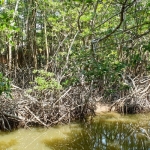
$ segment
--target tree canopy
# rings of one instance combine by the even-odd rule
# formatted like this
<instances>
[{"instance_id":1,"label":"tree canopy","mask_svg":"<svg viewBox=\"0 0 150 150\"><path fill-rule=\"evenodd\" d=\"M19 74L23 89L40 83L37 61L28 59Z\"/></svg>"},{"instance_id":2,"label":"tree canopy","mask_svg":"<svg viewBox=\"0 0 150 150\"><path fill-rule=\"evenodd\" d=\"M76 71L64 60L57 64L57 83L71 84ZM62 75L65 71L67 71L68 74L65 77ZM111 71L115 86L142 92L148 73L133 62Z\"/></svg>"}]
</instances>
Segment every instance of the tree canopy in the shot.
<instances>
[{"instance_id":1,"label":"tree canopy","mask_svg":"<svg viewBox=\"0 0 150 150\"><path fill-rule=\"evenodd\" d=\"M51 0L53 1L45 0L11 0L7 1L3 0L0 7L0 33L1 37L0 42L0 62L5 65L5 68L9 70L16 70L26 68L29 72L29 68L40 69L44 69L54 73L59 83L63 86L68 86L84 82L85 83L90 83L94 81L98 82L102 88L109 87L109 92L113 92L113 87L117 85L117 89L124 89L128 88L127 84L122 80L127 74L134 77L138 75L141 76L149 74L150 67L149 61L150 41L149 43L150 23L150 4L149 0L72 0ZM11 78L15 78L14 73Z\"/></svg>"}]
</instances>

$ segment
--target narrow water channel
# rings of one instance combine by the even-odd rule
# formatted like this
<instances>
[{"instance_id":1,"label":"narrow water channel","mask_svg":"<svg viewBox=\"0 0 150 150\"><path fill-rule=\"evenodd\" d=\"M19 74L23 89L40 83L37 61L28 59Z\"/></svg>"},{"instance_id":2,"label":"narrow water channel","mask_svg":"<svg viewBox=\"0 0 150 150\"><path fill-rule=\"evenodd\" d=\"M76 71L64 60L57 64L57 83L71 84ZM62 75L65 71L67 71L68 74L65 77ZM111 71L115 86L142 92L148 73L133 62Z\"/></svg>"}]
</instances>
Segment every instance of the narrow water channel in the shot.
<instances>
[{"instance_id":1,"label":"narrow water channel","mask_svg":"<svg viewBox=\"0 0 150 150\"><path fill-rule=\"evenodd\" d=\"M130 115L122 115L115 113L104 113L97 116L91 121L90 120L83 124L81 123L75 123L73 124L54 127L47 129L40 128L22 129L17 130L13 132L3 133L5 132L0 132L0 150L150 150L150 114Z\"/></svg>"}]
</instances>

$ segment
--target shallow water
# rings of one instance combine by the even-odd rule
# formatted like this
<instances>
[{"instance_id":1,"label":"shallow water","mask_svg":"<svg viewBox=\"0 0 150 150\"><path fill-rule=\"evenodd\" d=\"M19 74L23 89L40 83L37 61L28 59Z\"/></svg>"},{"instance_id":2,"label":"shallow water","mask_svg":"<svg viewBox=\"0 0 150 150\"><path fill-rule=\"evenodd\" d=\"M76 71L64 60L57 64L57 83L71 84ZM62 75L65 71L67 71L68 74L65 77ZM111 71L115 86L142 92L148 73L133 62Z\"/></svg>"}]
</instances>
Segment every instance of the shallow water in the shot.
<instances>
[{"instance_id":1,"label":"shallow water","mask_svg":"<svg viewBox=\"0 0 150 150\"><path fill-rule=\"evenodd\" d=\"M79 123L67 125L59 126L47 129L40 128L22 129L13 132L7 133L0 132L0 150L150 150L150 114L146 114L121 116L120 114L114 113L104 113L95 117L92 121L90 120L83 124Z\"/></svg>"}]
</instances>

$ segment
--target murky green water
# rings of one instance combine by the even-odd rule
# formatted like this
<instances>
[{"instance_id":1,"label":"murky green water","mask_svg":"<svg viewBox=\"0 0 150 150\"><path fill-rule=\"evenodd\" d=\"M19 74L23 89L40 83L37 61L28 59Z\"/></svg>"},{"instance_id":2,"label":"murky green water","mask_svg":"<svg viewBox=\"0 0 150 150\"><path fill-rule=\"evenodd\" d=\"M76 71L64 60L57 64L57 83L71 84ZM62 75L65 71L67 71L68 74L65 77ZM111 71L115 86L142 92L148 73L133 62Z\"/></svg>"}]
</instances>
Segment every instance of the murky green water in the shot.
<instances>
[{"instance_id":1,"label":"murky green water","mask_svg":"<svg viewBox=\"0 0 150 150\"><path fill-rule=\"evenodd\" d=\"M0 150L150 150L150 114L133 115L123 116L113 113L104 113L94 118L93 121L90 121L84 124L75 124L60 126L52 128L47 129L37 128L33 128L29 130L24 129L20 129L14 132L6 133L0 132Z\"/></svg>"}]
</instances>

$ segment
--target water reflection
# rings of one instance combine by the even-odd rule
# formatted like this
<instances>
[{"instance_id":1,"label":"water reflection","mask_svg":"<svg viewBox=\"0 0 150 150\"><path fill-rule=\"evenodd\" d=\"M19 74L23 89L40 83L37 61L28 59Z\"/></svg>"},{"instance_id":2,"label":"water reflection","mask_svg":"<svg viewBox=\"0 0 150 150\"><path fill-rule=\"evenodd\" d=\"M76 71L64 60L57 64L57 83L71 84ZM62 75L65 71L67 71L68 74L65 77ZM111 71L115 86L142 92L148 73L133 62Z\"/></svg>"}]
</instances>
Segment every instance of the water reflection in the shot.
<instances>
[{"instance_id":1,"label":"water reflection","mask_svg":"<svg viewBox=\"0 0 150 150\"><path fill-rule=\"evenodd\" d=\"M142 122L146 120L143 120L140 124L139 122L135 122L135 120L136 119L132 120L133 118L128 119L125 117L121 117L125 119L124 120L120 120L114 117L107 115L109 116L101 117L96 119L90 123L87 123L83 125L80 125L81 129L80 131L76 131L76 129L72 129L71 133L68 133L68 138L64 139L60 139L59 142L57 139L51 140L47 139L43 140L43 141L47 147L57 150L109 150L150 150L150 141L149 137L150 133L150 126L146 126L146 122L144 123Z\"/></svg>"},{"instance_id":2,"label":"water reflection","mask_svg":"<svg viewBox=\"0 0 150 150\"><path fill-rule=\"evenodd\" d=\"M93 121L89 121L85 124L77 123L73 124L54 127L48 129L40 128L32 128L28 130L26 129L20 129L13 132L3 133L5 132L0 132L0 150L150 150L150 114L142 115L132 115L122 116L118 114L112 113L104 113L106 114L101 114L93 119Z\"/></svg>"}]
</instances>

